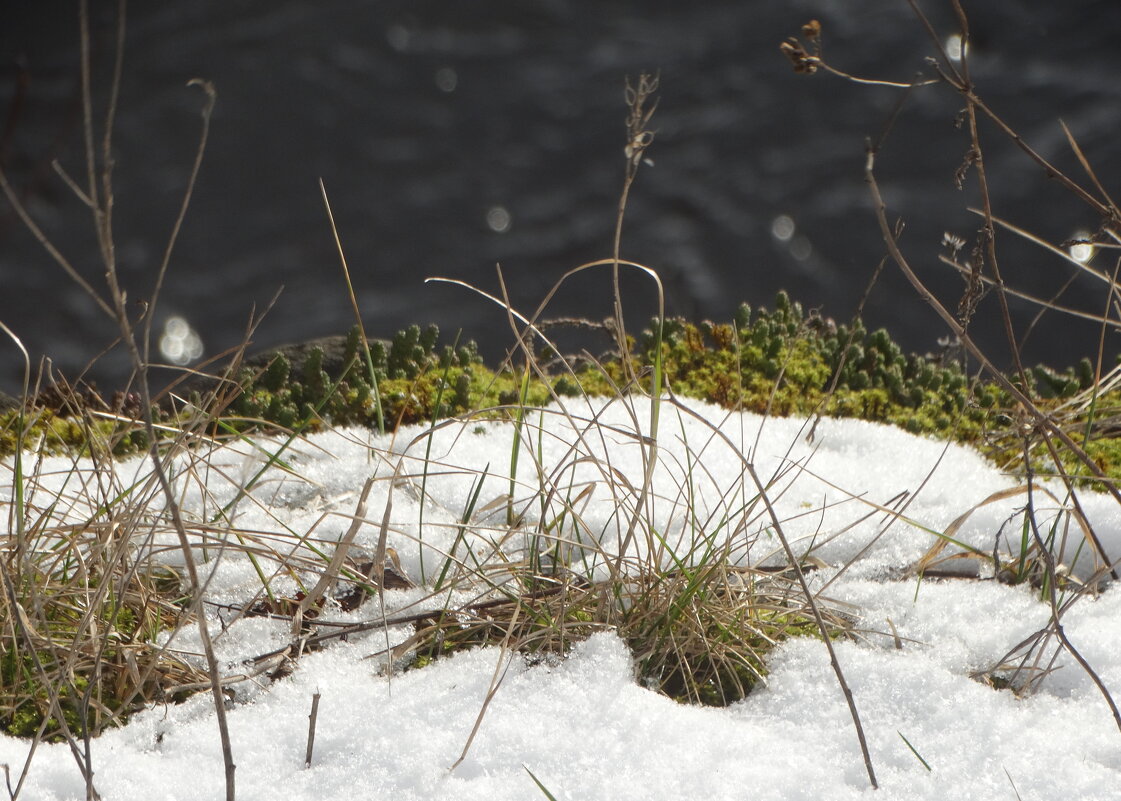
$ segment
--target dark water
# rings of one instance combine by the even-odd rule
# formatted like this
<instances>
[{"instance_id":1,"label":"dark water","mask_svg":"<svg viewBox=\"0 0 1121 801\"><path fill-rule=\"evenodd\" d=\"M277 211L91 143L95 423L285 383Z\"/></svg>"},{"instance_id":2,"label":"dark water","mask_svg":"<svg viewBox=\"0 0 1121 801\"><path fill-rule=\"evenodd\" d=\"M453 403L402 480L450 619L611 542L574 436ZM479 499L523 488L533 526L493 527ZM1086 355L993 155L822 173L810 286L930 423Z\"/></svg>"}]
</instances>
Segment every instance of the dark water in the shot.
<instances>
[{"instance_id":1,"label":"dark water","mask_svg":"<svg viewBox=\"0 0 1121 801\"><path fill-rule=\"evenodd\" d=\"M864 137L879 134L902 92L794 74L776 47L811 17L823 21L827 59L854 74L905 81L924 69L934 47L903 0L831 0L585 3L568 0L358 2L354 0L155 0L131 4L119 116L115 129L117 254L130 299L148 296L187 180L198 135L202 92L184 85L197 76L215 83L218 99L202 171L156 312L157 329L173 314L187 319L211 355L240 341L254 303L259 311L283 284L284 292L253 338L261 346L335 333L349 327L352 315L316 181L326 182L369 332L383 336L409 323L435 321L449 334L459 328L495 355L511 341L504 313L464 289L422 283L430 274L458 278L497 292L496 263L517 306L530 310L568 268L609 255L623 170L623 77L658 69L662 80L651 166L641 169L627 211L622 255L660 271L671 313L727 320L741 301L767 305L780 287L838 319L850 315L883 252L862 171ZM1066 121L1108 187L1117 189L1121 166L1121 3L1011 0L970 4L974 36L971 64L981 95L1045 156L1083 179L1057 121ZM54 158L81 181L84 175L74 4L46 0L7 7L0 31L1 164L38 221L94 286L104 285L87 211L49 167ZM879 161L879 176L892 216L905 219L905 250L952 308L962 283L937 261L947 230L971 241L977 220L964 209L978 202L972 177L960 193L952 179L968 145L954 121L962 104L944 85L910 92ZM4 203L0 205L0 317L32 350L72 375L112 341L114 327L43 252ZM996 212L1056 243L1100 224L1089 208L1071 199L988 126L983 139ZM911 350L932 350L945 330L888 265L864 312L871 325L887 325ZM1073 271L1039 249L1001 234L1005 280L1034 294L1051 295ZM1055 316L1029 343L1029 356L1066 364L1095 347L1097 329ZM608 274L582 276L559 294L553 312L599 318L610 314ZM94 80L100 109L112 64L113 3L95 3ZM1067 292L1066 303L1096 312L1105 306L1100 284L1083 277ZM14 389L21 371L16 349L0 340L0 388ZM995 301L987 299L974 330L1001 352ZM647 285L632 280L626 294L636 325L653 310ZM104 386L121 381L124 362L111 354L92 371ZM948 2L925 2L933 23L943 35L954 30ZM1111 261L1100 253L1094 265L1108 271Z\"/></svg>"}]
</instances>

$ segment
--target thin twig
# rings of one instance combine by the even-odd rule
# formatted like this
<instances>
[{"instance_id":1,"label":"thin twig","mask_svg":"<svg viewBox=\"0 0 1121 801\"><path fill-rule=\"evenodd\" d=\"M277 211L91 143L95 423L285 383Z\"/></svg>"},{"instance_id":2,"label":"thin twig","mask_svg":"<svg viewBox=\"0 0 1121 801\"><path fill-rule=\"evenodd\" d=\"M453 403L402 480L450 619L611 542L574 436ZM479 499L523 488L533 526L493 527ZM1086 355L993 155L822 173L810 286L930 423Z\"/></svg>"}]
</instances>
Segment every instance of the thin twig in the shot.
<instances>
[{"instance_id":1,"label":"thin twig","mask_svg":"<svg viewBox=\"0 0 1121 801\"><path fill-rule=\"evenodd\" d=\"M998 385L1024 408L1037 426L1055 437L1094 475L1103 480L1108 478L1097 463L1079 446L1015 384L1000 372L957 319L932 293L914 271L899 248L897 239L887 221L886 208L874 174L875 150L869 145L866 152L865 178L872 194L874 208L883 239L891 256L917 293L937 314ZM1118 575L1099 538L1090 530L1090 541L1102 562L1109 567L1111 576L1117 580ZM1121 505L1121 491L1109 481L1102 481L1106 489Z\"/></svg>"},{"instance_id":2,"label":"thin twig","mask_svg":"<svg viewBox=\"0 0 1121 801\"><path fill-rule=\"evenodd\" d=\"M1001 317L1013 361L1014 368L1026 390L1031 386L1025 371L1013 326L1011 315L997 256L992 206L985 163L977 124L975 95L969 69L968 48L970 37L968 21L958 0L952 0L960 24L961 50L960 65L961 86L967 99L966 108L971 146L970 160L978 178L978 184L983 206L983 226L981 232L989 267L992 271L997 289L997 296L1001 311ZM968 326L969 316L963 315L962 326ZM981 272L979 265L976 273Z\"/></svg>"},{"instance_id":3,"label":"thin twig","mask_svg":"<svg viewBox=\"0 0 1121 801\"><path fill-rule=\"evenodd\" d=\"M865 766L872 787L878 790L878 785L865 735L852 692L845 678L833 646L830 632L823 619L813 593L810 589L800 563L783 531L778 517L769 499L766 489L757 474L753 464L745 461L745 466L753 481L771 520L775 532L797 577L805 598L812 612L830 659L831 665L844 695L855 727Z\"/></svg>"},{"instance_id":4,"label":"thin twig","mask_svg":"<svg viewBox=\"0 0 1121 801\"><path fill-rule=\"evenodd\" d=\"M93 207L93 216L110 291L113 315L135 371L141 400L142 422L148 442L149 455L158 484L167 504L167 510L178 537L190 583L194 609L198 610L198 628L207 664L222 746L227 801L235 800L234 763L225 710L225 697L222 691L220 671L205 615L201 613L201 583L177 499L164 466L153 418L152 401L148 380L147 343L142 351L126 307L126 296L118 280L111 214L113 203L111 163L102 165L101 175L104 199L98 189L98 170L93 141L92 91L90 85L90 44L88 0L81 0L79 13L82 36L82 75L84 123L89 183L88 195ZM197 177L197 170L192 173L179 216L184 214ZM204 111L203 144L208 125L211 102ZM177 223L165 254L165 260L169 259L178 227ZM111 139L106 142L106 149L111 151ZM111 138L111 129L105 135Z\"/></svg>"},{"instance_id":5,"label":"thin twig","mask_svg":"<svg viewBox=\"0 0 1121 801\"><path fill-rule=\"evenodd\" d=\"M47 236L36 222L9 181L6 174L0 164L0 187L23 224L27 229L74 283L78 285L94 302L101 311L111 318L115 315L112 308L77 270Z\"/></svg>"},{"instance_id":6,"label":"thin twig","mask_svg":"<svg viewBox=\"0 0 1121 801\"><path fill-rule=\"evenodd\" d=\"M160 294L173 251L182 227L197 182L208 140L211 119L216 100L216 90L211 82L196 78L189 81L187 87L199 86L206 94L206 102L201 113L203 123L192 167L176 218L166 244L155 284L147 302L145 323L142 338L144 345L144 360L149 362L149 350L151 342L151 329L154 319L154 310Z\"/></svg>"},{"instance_id":7,"label":"thin twig","mask_svg":"<svg viewBox=\"0 0 1121 801\"><path fill-rule=\"evenodd\" d=\"M321 694L317 689L312 698L312 704L311 711L309 715L309 726L305 758L305 767L310 769L312 762L317 720L317 715Z\"/></svg>"}]
</instances>

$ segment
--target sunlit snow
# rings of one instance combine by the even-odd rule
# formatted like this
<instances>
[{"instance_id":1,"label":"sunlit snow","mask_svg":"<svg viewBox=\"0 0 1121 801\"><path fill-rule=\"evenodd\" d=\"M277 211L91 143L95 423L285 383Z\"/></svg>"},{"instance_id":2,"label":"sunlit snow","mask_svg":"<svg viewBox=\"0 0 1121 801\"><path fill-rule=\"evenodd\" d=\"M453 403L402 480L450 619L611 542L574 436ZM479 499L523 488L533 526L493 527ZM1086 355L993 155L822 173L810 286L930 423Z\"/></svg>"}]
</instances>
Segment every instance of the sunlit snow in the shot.
<instances>
[{"instance_id":1,"label":"sunlit snow","mask_svg":"<svg viewBox=\"0 0 1121 801\"><path fill-rule=\"evenodd\" d=\"M1089 577L1096 563L1060 484L1044 482L1030 493L969 449L858 421L810 421L735 414L704 404L661 405L652 492L641 497L650 426L649 401L632 399L531 412L523 432L513 508L527 522L556 517L565 498L559 491L541 501L539 487L571 489L581 522L567 537L595 537L608 552L617 549L634 514L665 538L665 545L637 535L627 552L657 560L730 536L732 559L746 565L786 561L746 464L752 464L792 546L830 565L809 574L815 588L857 610L861 638L836 641L836 653L861 717L880 787L877 799L1116 799L1121 791L1121 733L1091 676L1052 640L1039 650L1039 667L1052 670L1032 693L1020 697L977 680L1048 623L1050 608L1036 588L998 583L980 561L954 560L938 567L981 577L919 581L909 570L950 526L955 540L986 552L1017 552L1029 499L1044 530L1065 539L1061 556L1076 576ZM387 677L371 655L384 649L387 633L376 630L303 657L287 679L242 683L228 713L239 799L543 799L528 770L558 799L842 799L873 796L848 708L821 641L803 638L782 644L770 658L767 685L728 709L686 707L642 687L624 643L610 632L592 636L561 662L530 665L495 648L471 651ZM391 439L356 430L317 433L284 453L290 472L273 467L246 498L236 488L256 474L279 439L225 447L208 455L209 471L181 472L175 481L188 517L209 520L220 505L235 501L234 525L272 539L277 550L294 547L295 535L337 541L350 526L365 479L376 477L355 545L373 551L389 499L388 541L409 577L431 581L480 480L473 547L486 551L488 530L498 539L507 509L514 424L473 420L403 430ZM212 699L204 692L181 704L151 708L91 743L94 782L103 799L219 799L224 793L222 756ZM1121 594L1108 587L1096 598L1087 592L1063 613L1065 633L1111 691L1121 687ZM38 746L21 797L34 800L84 798L86 788L67 745ZM224 671L244 672L244 660L285 644L286 624L261 618L242 620L224 632L216 617L212 626ZM249 561L228 553L214 560L210 599L241 604L261 588ZM1121 555L1121 510L1112 498L1086 491L1079 501L1107 556ZM28 757L28 743L0 735L0 758L16 780ZM47 459L41 484L64 492L65 459ZM313 765L303 764L313 694L320 693ZM462 762L455 769L496 675L503 679ZM386 593L389 610L406 608L426 593L415 590ZM148 474L148 463L138 458L117 467L123 482ZM426 459L428 504L420 511L420 479ZM197 634L188 628L178 646L197 651ZM1 481L10 499L10 459ZM363 606L352 619L369 619L376 611Z\"/></svg>"}]
</instances>

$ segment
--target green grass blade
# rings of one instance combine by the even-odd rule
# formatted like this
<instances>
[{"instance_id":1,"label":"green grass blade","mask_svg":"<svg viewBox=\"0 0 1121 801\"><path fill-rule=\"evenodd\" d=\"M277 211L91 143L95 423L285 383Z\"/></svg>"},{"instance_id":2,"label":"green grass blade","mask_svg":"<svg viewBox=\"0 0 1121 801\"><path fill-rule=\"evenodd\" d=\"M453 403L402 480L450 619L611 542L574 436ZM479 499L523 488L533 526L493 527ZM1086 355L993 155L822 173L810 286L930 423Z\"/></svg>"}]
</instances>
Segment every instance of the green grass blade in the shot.
<instances>
[{"instance_id":1,"label":"green grass blade","mask_svg":"<svg viewBox=\"0 0 1121 801\"><path fill-rule=\"evenodd\" d=\"M910 750L928 772L932 772L932 768L922 756L917 751L914 747L902 733L897 730L897 733Z\"/></svg>"},{"instance_id":2,"label":"green grass blade","mask_svg":"<svg viewBox=\"0 0 1121 801\"><path fill-rule=\"evenodd\" d=\"M541 792L550 801L557 801L555 797L533 773L527 766L523 764L523 767Z\"/></svg>"}]
</instances>

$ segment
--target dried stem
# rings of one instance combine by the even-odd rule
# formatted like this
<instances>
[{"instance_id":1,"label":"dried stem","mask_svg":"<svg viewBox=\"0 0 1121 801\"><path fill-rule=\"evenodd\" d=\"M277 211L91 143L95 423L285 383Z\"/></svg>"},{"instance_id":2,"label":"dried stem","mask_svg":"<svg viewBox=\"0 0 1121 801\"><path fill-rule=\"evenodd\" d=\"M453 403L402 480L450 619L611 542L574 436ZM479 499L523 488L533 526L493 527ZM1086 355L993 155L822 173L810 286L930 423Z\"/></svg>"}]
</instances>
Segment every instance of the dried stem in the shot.
<instances>
[{"instance_id":1,"label":"dried stem","mask_svg":"<svg viewBox=\"0 0 1121 801\"><path fill-rule=\"evenodd\" d=\"M845 678L833 646L829 628L825 624L813 593L810 589L801 566L801 561L793 551L782 529L781 523L770 501L765 487L758 477L753 464L747 462L745 466L753 481L770 518L775 532L779 539L790 564L796 575L805 598L812 612L830 659L831 665L846 700L856 731L867 773L873 789L879 789L866 738L852 692Z\"/></svg>"},{"instance_id":2,"label":"dried stem","mask_svg":"<svg viewBox=\"0 0 1121 801\"><path fill-rule=\"evenodd\" d=\"M634 378L625 328L620 281L620 264L621 240L624 218L630 190L636 177L639 167L646 158L645 153L653 141L655 133L647 127L657 107L657 99L647 108L648 103L658 89L659 76L641 73L635 86L627 79L625 90L625 99L628 110L626 121L627 143L624 149L626 164L623 186L619 199L613 243L613 280L615 333L621 359L628 381Z\"/></svg>"}]
</instances>

